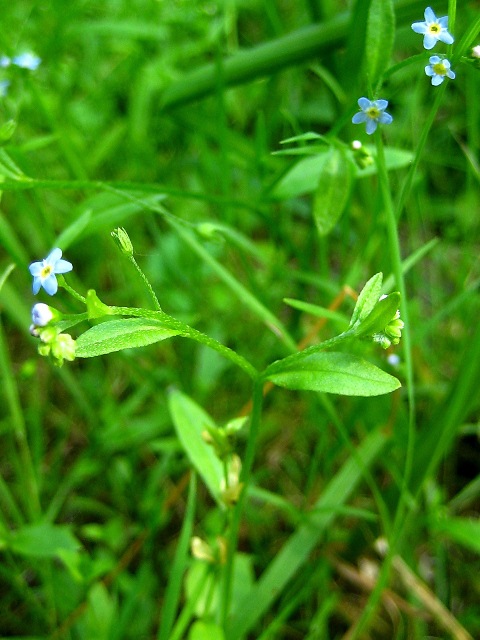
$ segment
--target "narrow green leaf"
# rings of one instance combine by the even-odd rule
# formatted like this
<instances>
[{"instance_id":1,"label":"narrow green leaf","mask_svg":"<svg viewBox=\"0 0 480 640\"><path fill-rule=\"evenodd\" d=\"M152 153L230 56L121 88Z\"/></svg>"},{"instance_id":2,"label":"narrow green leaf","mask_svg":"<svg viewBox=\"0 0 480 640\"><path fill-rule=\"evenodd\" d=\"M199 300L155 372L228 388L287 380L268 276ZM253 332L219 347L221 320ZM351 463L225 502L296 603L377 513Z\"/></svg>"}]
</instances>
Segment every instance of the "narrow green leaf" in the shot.
<instances>
[{"instance_id":1,"label":"narrow green leaf","mask_svg":"<svg viewBox=\"0 0 480 640\"><path fill-rule=\"evenodd\" d=\"M179 334L179 331L165 328L160 321L141 318L127 318L110 320L97 325L83 333L76 341L76 357L93 357L125 349L146 346Z\"/></svg>"},{"instance_id":2,"label":"narrow green leaf","mask_svg":"<svg viewBox=\"0 0 480 640\"><path fill-rule=\"evenodd\" d=\"M27 525L13 532L9 533L8 538L3 540L2 546L6 546L13 552L25 556L41 558L50 558L58 556L59 552L64 551L76 551L80 549L81 545L71 532L69 527L65 525L56 525L49 523L41 523L39 524Z\"/></svg>"},{"instance_id":3,"label":"narrow green leaf","mask_svg":"<svg viewBox=\"0 0 480 640\"><path fill-rule=\"evenodd\" d=\"M328 148L311 157L304 158L295 164L277 183L270 194L273 199L285 200L314 191L318 183L320 175L327 160L328 154Z\"/></svg>"},{"instance_id":4,"label":"narrow green leaf","mask_svg":"<svg viewBox=\"0 0 480 640\"><path fill-rule=\"evenodd\" d=\"M387 438L381 429L371 433L358 448L358 455L349 459L328 484L320 497L313 507L312 514L290 537L255 584L251 588L246 596L234 601L234 608L225 635L231 640L241 640L253 629L305 563L322 537L338 516L338 507L345 504L356 488L363 475L363 468L368 469L385 446ZM357 461L361 460L363 467Z\"/></svg>"},{"instance_id":5,"label":"narrow green leaf","mask_svg":"<svg viewBox=\"0 0 480 640\"><path fill-rule=\"evenodd\" d=\"M399 308L401 297L399 292L394 292L376 303L374 308L367 317L360 321L355 329L355 334L359 337L373 335L374 333L383 331L386 326L393 318Z\"/></svg>"},{"instance_id":6,"label":"narrow green leaf","mask_svg":"<svg viewBox=\"0 0 480 640\"><path fill-rule=\"evenodd\" d=\"M370 278L364 286L359 295L350 322L350 326L352 326L366 318L370 313L378 302L380 297L383 278L383 273L379 272Z\"/></svg>"},{"instance_id":7,"label":"narrow green leaf","mask_svg":"<svg viewBox=\"0 0 480 640\"><path fill-rule=\"evenodd\" d=\"M192 626L189 633L188 640L225 640L225 637L223 631L219 626L212 622L196 621Z\"/></svg>"},{"instance_id":8,"label":"narrow green leaf","mask_svg":"<svg viewBox=\"0 0 480 640\"><path fill-rule=\"evenodd\" d=\"M220 504L220 487L223 476L223 467L212 446L206 443L202 435L207 426L216 429L216 424L204 410L186 395L177 390L170 392L168 401L169 409L178 438L190 461L204 481L214 499Z\"/></svg>"},{"instance_id":9,"label":"narrow green leaf","mask_svg":"<svg viewBox=\"0 0 480 640\"><path fill-rule=\"evenodd\" d=\"M437 533L445 535L453 541L471 550L480 555L480 520L469 519L460 517L445 517L431 523L431 528Z\"/></svg>"},{"instance_id":10,"label":"narrow green leaf","mask_svg":"<svg viewBox=\"0 0 480 640\"><path fill-rule=\"evenodd\" d=\"M319 352L297 360L288 359L283 370L276 366L276 373L268 375L268 379L277 385L288 389L305 390L356 396L374 396L391 392L400 387L400 382L394 377L368 362L356 356L345 353L335 352Z\"/></svg>"},{"instance_id":11,"label":"narrow green leaf","mask_svg":"<svg viewBox=\"0 0 480 640\"><path fill-rule=\"evenodd\" d=\"M367 72L372 86L375 87L381 76L389 64L392 53L395 34L395 14L392 0L371 0L367 23L366 46L366 52Z\"/></svg>"},{"instance_id":12,"label":"narrow green leaf","mask_svg":"<svg viewBox=\"0 0 480 640\"><path fill-rule=\"evenodd\" d=\"M317 229L320 235L324 236L331 232L344 210L350 195L352 180L352 169L346 153L342 147L331 147L328 153L326 161L323 166L317 186L313 203L313 213Z\"/></svg>"}]
</instances>

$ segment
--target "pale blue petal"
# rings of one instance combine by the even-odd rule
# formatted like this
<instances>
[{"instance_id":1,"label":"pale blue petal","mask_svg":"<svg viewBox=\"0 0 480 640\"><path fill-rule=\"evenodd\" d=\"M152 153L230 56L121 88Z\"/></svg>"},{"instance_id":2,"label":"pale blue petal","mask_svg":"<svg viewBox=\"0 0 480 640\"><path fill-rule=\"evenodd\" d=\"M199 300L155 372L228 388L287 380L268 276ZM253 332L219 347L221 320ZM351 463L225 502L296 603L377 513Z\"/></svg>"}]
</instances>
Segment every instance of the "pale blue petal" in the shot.
<instances>
[{"instance_id":1,"label":"pale blue petal","mask_svg":"<svg viewBox=\"0 0 480 640\"><path fill-rule=\"evenodd\" d=\"M431 56L429 59L430 64L436 64L440 62L441 62L441 58L439 56L435 55L436 56Z\"/></svg>"},{"instance_id":2,"label":"pale blue petal","mask_svg":"<svg viewBox=\"0 0 480 640\"><path fill-rule=\"evenodd\" d=\"M43 263L41 262L35 262L31 264L30 263L29 270L32 276L39 276L43 268Z\"/></svg>"},{"instance_id":3,"label":"pale blue petal","mask_svg":"<svg viewBox=\"0 0 480 640\"><path fill-rule=\"evenodd\" d=\"M425 69L425 74L430 77L434 76L435 74L431 66L426 66Z\"/></svg>"},{"instance_id":4,"label":"pale blue petal","mask_svg":"<svg viewBox=\"0 0 480 640\"><path fill-rule=\"evenodd\" d=\"M436 75L432 77L432 81L431 82L433 86L438 86L443 82L444 78L444 76Z\"/></svg>"},{"instance_id":5,"label":"pale blue petal","mask_svg":"<svg viewBox=\"0 0 480 640\"><path fill-rule=\"evenodd\" d=\"M56 278L54 274L51 274L44 280L43 285L44 288L47 293L52 296L57 292L58 288L58 284Z\"/></svg>"},{"instance_id":6,"label":"pale blue petal","mask_svg":"<svg viewBox=\"0 0 480 640\"><path fill-rule=\"evenodd\" d=\"M448 16L445 16L438 19L438 22L442 28L447 29L448 27Z\"/></svg>"},{"instance_id":7,"label":"pale blue petal","mask_svg":"<svg viewBox=\"0 0 480 640\"><path fill-rule=\"evenodd\" d=\"M39 291L41 287L41 281L40 277L35 277L33 282L32 291L33 289L33 294L36 295Z\"/></svg>"},{"instance_id":8,"label":"pale blue petal","mask_svg":"<svg viewBox=\"0 0 480 640\"><path fill-rule=\"evenodd\" d=\"M364 111L369 108L372 104L372 102L368 99L366 97L362 97L358 100L358 104L360 108Z\"/></svg>"},{"instance_id":9,"label":"pale blue petal","mask_svg":"<svg viewBox=\"0 0 480 640\"><path fill-rule=\"evenodd\" d=\"M61 274L66 273L72 270L73 266L70 262L63 259L61 259L56 262L54 266L54 272L57 274Z\"/></svg>"},{"instance_id":10,"label":"pale blue petal","mask_svg":"<svg viewBox=\"0 0 480 640\"><path fill-rule=\"evenodd\" d=\"M454 79L456 76L455 72L451 71L453 70L448 70L447 75L450 79Z\"/></svg>"},{"instance_id":11,"label":"pale blue petal","mask_svg":"<svg viewBox=\"0 0 480 640\"><path fill-rule=\"evenodd\" d=\"M366 133L369 135L373 134L377 127L377 122L374 120L369 118L366 123Z\"/></svg>"},{"instance_id":12,"label":"pale blue petal","mask_svg":"<svg viewBox=\"0 0 480 640\"><path fill-rule=\"evenodd\" d=\"M433 11L430 7L427 7L424 14L426 22L429 23L435 22L438 20L437 19L434 12Z\"/></svg>"},{"instance_id":13,"label":"pale blue petal","mask_svg":"<svg viewBox=\"0 0 480 640\"><path fill-rule=\"evenodd\" d=\"M352 118L352 123L357 124L359 124L367 121L367 115L363 112L357 112Z\"/></svg>"},{"instance_id":14,"label":"pale blue petal","mask_svg":"<svg viewBox=\"0 0 480 640\"><path fill-rule=\"evenodd\" d=\"M390 114L386 113L382 113L379 117L378 119L380 123L385 124L389 124L393 121L393 117Z\"/></svg>"},{"instance_id":15,"label":"pale blue petal","mask_svg":"<svg viewBox=\"0 0 480 640\"><path fill-rule=\"evenodd\" d=\"M411 25L411 29L412 28L414 32L421 34L425 34L428 28L425 22L416 22Z\"/></svg>"},{"instance_id":16,"label":"pale blue petal","mask_svg":"<svg viewBox=\"0 0 480 640\"><path fill-rule=\"evenodd\" d=\"M438 38L430 34L425 34L423 44L424 48L428 50L432 49L435 45L437 41Z\"/></svg>"},{"instance_id":17,"label":"pale blue petal","mask_svg":"<svg viewBox=\"0 0 480 640\"><path fill-rule=\"evenodd\" d=\"M378 109L382 110L386 109L388 105L388 101L383 99L380 99L374 102L375 106L377 106Z\"/></svg>"},{"instance_id":18,"label":"pale blue petal","mask_svg":"<svg viewBox=\"0 0 480 640\"><path fill-rule=\"evenodd\" d=\"M51 265L52 265L60 259L62 255L62 250L58 248L54 248L47 257L45 262Z\"/></svg>"},{"instance_id":19,"label":"pale blue petal","mask_svg":"<svg viewBox=\"0 0 480 640\"><path fill-rule=\"evenodd\" d=\"M454 41L454 39L448 31L443 31L438 35L438 39L446 44L452 44Z\"/></svg>"}]
</instances>

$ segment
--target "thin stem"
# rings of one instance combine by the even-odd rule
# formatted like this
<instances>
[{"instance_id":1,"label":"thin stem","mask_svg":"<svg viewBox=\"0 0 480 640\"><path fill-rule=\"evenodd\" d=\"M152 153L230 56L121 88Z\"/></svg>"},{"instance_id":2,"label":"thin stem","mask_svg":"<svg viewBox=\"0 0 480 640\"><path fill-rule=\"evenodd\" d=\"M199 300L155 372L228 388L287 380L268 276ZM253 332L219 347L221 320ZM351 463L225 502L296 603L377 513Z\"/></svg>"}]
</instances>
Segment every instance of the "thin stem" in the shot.
<instances>
[{"instance_id":1,"label":"thin stem","mask_svg":"<svg viewBox=\"0 0 480 640\"><path fill-rule=\"evenodd\" d=\"M129 259L139 274L152 300L154 306L157 311L162 311L160 304L156 295L150 283L142 270L138 264L133 256L129 256Z\"/></svg>"},{"instance_id":2,"label":"thin stem","mask_svg":"<svg viewBox=\"0 0 480 640\"><path fill-rule=\"evenodd\" d=\"M84 304L86 304L86 299L77 292L70 286L67 284L63 276L58 276L58 284L74 297L76 299Z\"/></svg>"},{"instance_id":3,"label":"thin stem","mask_svg":"<svg viewBox=\"0 0 480 640\"><path fill-rule=\"evenodd\" d=\"M242 469L241 480L243 484L243 489L232 515L228 540L227 559L223 575L220 615L221 617L221 625L225 628L229 611L232 592L234 558L237 547L238 541L240 523L245 499L251 479L252 469L257 447L258 433L260 428L263 399L263 381L259 377L254 384L252 398L252 409L247 446L243 462Z\"/></svg>"}]
</instances>

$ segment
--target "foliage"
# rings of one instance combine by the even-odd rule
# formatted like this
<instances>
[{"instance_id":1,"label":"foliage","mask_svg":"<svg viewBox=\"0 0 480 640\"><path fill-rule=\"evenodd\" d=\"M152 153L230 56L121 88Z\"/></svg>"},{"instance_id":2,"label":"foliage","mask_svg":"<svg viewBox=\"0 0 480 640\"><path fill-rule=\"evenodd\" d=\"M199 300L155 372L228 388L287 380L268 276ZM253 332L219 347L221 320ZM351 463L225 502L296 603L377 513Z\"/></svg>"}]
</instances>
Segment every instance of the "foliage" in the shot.
<instances>
[{"instance_id":1,"label":"foliage","mask_svg":"<svg viewBox=\"0 0 480 640\"><path fill-rule=\"evenodd\" d=\"M479 169L474 151L480 146L478 35L480 23L473 1L427 8L417 0L307 0L298 4L252 0L111 0L38 3L22 0L3 7L0 46L0 438L0 636L29 638L201 640L480 637L478 580L480 475L474 451L478 448L480 341L478 284Z\"/></svg>"}]
</instances>

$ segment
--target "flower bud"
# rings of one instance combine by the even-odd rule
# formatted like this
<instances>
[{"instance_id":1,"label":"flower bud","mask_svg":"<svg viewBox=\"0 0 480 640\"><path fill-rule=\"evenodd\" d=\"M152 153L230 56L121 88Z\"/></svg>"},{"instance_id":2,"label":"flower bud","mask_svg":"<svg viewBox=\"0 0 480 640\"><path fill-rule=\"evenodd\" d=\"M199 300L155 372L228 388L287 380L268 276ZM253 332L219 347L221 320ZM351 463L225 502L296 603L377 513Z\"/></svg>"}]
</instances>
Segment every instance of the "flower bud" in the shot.
<instances>
[{"instance_id":1,"label":"flower bud","mask_svg":"<svg viewBox=\"0 0 480 640\"><path fill-rule=\"evenodd\" d=\"M43 303L38 303L33 306L31 314L33 324L37 327L43 327L47 325L51 321L54 316L50 307Z\"/></svg>"},{"instance_id":2,"label":"flower bud","mask_svg":"<svg viewBox=\"0 0 480 640\"><path fill-rule=\"evenodd\" d=\"M118 247L124 254L129 256L133 256L133 246L131 241L125 229L119 227L111 232L111 236L113 237Z\"/></svg>"}]
</instances>

